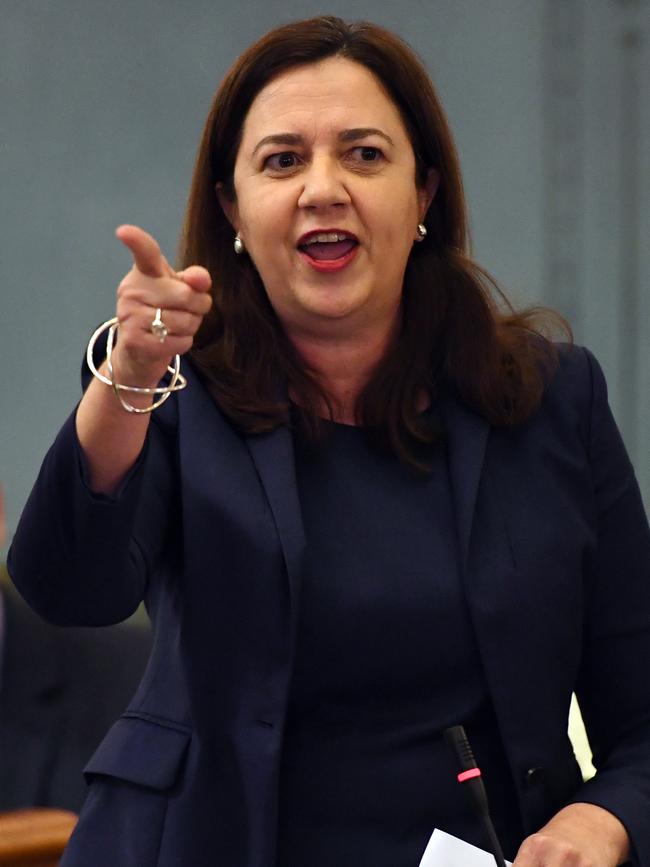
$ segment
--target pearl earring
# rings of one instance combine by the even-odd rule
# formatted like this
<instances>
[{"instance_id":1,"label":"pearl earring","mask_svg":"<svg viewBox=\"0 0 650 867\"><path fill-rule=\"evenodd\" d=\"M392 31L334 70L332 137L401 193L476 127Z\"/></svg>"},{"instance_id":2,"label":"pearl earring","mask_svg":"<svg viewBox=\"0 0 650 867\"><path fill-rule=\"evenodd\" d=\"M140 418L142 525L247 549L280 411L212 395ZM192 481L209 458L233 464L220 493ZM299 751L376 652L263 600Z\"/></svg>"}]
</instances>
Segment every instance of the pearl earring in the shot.
<instances>
[{"instance_id":1,"label":"pearl earring","mask_svg":"<svg viewBox=\"0 0 650 867\"><path fill-rule=\"evenodd\" d=\"M416 240L419 242L423 241L427 235L427 231L426 226L422 223L418 223L417 231L419 236Z\"/></svg>"},{"instance_id":2,"label":"pearl earring","mask_svg":"<svg viewBox=\"0 0 650 867\"><path fill-rule=\"evenodd\" d=\"M244 244L238 232L233 243L234 250L237 255L241 255L244 251Z\"/></svg>"}]
</instances>

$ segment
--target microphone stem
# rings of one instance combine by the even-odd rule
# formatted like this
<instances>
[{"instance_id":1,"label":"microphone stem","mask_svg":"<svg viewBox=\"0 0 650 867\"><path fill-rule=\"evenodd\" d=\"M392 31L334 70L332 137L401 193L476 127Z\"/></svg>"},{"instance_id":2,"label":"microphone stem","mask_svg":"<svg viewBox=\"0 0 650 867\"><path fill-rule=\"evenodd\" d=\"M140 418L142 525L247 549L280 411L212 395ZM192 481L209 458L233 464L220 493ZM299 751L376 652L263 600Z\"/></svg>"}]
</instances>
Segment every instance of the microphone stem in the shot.
<instances>
[{"instance_id":1,"label":"microphone stem","mask_svg":"<svg viewBox=\"0 0 650 867\"><path fill-rule=\"evenodd\" d=\"M498 866L499 867L506 867L506 864L502 849L493 824L489 814L483 814L483 821L490 843L492 853Z\"/></svg>"}]
</instances>

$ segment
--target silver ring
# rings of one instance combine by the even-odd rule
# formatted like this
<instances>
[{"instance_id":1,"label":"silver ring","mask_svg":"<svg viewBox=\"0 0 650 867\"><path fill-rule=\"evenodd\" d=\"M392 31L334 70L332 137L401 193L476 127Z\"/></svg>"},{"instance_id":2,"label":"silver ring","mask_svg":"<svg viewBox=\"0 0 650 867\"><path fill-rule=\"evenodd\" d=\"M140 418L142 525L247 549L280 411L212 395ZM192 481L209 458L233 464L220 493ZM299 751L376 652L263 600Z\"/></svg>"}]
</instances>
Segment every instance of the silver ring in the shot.
<instances>
[{"instance_id":1,"label":"silver ring","mask_svg":"<svg viewBox=\"0 0 650 867\"><path fill-rule=\"evenodd\" d=\"M164 342L168 334L168 329L161 317L162 312L161 308L156 308L155 316L151 323L150 328L152 334L159 339L160 343Z\"/></svg>"}]
</instances>

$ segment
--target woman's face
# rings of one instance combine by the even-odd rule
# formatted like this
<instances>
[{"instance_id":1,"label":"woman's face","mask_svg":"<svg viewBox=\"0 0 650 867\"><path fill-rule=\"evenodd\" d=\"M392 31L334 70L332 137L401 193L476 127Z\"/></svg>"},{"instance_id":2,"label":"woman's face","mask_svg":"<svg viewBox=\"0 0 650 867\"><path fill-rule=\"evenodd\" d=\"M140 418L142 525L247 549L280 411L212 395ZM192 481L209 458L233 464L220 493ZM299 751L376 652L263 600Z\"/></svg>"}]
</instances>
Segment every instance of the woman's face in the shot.
<instances>
[{"instance_id":1,"label":"woman's face","mask_svg":"<svg viewBox=\"0 0 650 867\"><path fill-rule=\"evenodd\" d=\"M431 171L426 191L416 188L414 153L398 111L371 72L363 66L344 58L329 58L315 64L297 67L278 76L257 95L246 117L234 174L237 204L229 203L218 189L219 198L233 226L238 231L264 285L272 305L289 336L304 337L358 332L358 328L386 330L397 317L408 256L437 184L437 173ZM319 242L304 249L305 234L315 230L350 234L356 241Z\"/></svg>"}]
</instances>

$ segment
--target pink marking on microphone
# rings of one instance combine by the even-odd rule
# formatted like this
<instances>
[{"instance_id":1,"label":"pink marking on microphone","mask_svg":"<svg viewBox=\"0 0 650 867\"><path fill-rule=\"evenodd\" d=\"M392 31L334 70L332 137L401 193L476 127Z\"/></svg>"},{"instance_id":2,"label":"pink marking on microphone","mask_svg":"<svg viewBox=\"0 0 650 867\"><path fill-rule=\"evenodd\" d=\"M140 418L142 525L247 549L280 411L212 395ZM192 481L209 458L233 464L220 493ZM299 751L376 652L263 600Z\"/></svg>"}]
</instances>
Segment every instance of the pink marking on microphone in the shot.
<instances>
[{"instance_id":1,"label":"pink marking on microphone","mask_svg":"<svg viewBox=\"0 0 650 867\"><path fill-rule=\"evenodd\" d=\"M480 777L482 773L478 767L463 772L457 775L457 779L459 783L461 783L473 778Z\"/></svg>"}]
</instances>

